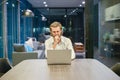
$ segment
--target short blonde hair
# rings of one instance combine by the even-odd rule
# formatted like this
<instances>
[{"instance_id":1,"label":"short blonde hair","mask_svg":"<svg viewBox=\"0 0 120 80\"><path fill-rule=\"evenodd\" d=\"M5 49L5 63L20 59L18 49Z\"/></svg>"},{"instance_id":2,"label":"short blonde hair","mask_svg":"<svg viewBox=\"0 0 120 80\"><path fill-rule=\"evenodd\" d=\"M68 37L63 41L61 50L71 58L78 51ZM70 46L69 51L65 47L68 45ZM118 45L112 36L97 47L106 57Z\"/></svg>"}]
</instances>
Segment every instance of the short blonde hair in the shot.
<instances>
[{"instance_id":1,"label":"short blonde hair","mask_svg":"<svg viewBox=\"0 0 120 80\"><path fill-rule=\"evenodd\" d=\"M54 21L56 22L54 22L50 25L50 29L51 31L51 27L60 27L61 31L62 30L62 26L60 22Z\"/></svg>"}]
</instances>

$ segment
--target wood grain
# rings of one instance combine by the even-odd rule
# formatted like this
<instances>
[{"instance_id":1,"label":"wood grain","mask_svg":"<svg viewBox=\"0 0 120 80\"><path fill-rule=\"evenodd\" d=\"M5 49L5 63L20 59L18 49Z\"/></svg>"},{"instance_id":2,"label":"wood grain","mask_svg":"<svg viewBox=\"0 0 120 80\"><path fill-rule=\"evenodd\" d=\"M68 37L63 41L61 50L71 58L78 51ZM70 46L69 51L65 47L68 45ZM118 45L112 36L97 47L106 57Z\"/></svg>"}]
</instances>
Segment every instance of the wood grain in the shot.
<instances>
[{"instance_id":1,"label":"wood grain","mask_svg":"<svg viewBox=\"0 0 120 80\"><path fill-rule=\"evenodd\" d=\"M104 65L98 61L94 59L76 59L72 61L71 65L48 65L46 60L44 59L36 59L31 60L25 60L17 65L0 78L0 80L120 80L120 77L115 74L114 72Z\"/></svg>"}]
</instances>

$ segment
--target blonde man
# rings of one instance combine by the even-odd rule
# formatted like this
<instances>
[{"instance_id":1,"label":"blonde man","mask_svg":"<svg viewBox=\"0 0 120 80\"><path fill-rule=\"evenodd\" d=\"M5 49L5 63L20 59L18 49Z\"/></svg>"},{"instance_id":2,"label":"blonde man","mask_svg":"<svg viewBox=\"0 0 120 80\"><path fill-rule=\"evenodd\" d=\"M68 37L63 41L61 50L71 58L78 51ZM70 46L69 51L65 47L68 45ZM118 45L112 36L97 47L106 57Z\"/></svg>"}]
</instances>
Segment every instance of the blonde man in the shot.
<instances>
[{"instance_id":1,"label":"blonde man","mask_svg":"<svg viewBox=\"0 0 120 80\"><path fill-rule=\"evenodd\" d=\"M60 22L54 21L56 22L54 22L50 25L50 29L51 37L45 41L45 57L47 58L47 52L46 51L52 49L57 49L55 50L59 49L57 50L64 49L70 49L72 51L71 58L72 59L76 58L75 57L75 54L73 48L71 40L69 38L62 36L62 32L63 34L62 30L62 26Z\"/></svg>"}]
</instances>

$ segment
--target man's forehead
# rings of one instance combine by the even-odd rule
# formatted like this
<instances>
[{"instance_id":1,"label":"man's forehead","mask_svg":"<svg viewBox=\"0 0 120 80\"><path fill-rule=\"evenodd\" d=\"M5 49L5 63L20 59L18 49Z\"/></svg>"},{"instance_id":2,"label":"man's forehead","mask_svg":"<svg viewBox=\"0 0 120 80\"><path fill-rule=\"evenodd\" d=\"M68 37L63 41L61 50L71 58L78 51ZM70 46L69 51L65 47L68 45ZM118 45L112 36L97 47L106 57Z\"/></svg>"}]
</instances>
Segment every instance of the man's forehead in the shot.
<instances>
[{"instance_id":1,"label":"man's forehead","mask_svg":"<svg viewBox=\"0 0 120 80\"><path fill-rule=\"evenodd\" d=\"M58 27L51 27L52 30L60 30L60 29L59 25Z\"/></svg>"}]
</instances>

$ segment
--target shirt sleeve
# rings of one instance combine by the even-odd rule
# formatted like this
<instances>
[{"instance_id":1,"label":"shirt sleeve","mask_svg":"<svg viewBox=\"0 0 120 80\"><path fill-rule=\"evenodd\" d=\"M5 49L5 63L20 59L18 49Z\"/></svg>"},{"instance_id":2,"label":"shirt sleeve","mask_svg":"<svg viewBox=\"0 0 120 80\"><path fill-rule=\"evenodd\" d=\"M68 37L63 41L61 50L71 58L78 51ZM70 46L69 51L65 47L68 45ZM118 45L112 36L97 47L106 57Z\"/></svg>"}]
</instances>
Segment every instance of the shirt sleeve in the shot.
<instances>
[{"instance_id":1,"label":"shirt sleeve","mask_svg":"<svg viewBox=\"0 0 120 80\"><path fill-rule=\"evenodd\" d=\"M72 52L71 57L71 59L75 59L75 54L72 43L70 39L68 39L68 46L67 44L68 50L69 48Z\"/></svg>"},{"instance_id":2,"label":"shirt sleeve","mask_svg":"<svg viewBox=\"0 0 120 80\"><path fill-rule=\"evenodd\" d=\"M53 50L51 40L46 40L45 43L45 56L47 59L47 50Z\"/></svg>"},{"instance_id":3,"label":"shirt sleeve","mask_svg":"<svg viewBox=\"0 0 120 80\"><path fill-rule=\"evenodd\" d=\"M47 54L48 46L48 41L45 41L45 58L47 58Z\"/></svg>"}]
</instances>

